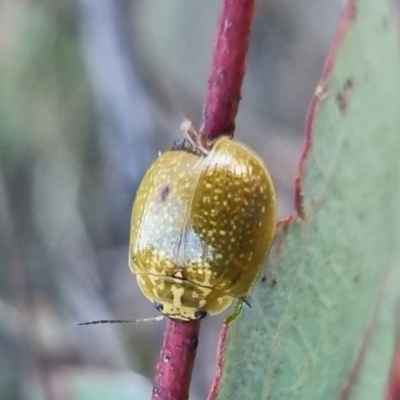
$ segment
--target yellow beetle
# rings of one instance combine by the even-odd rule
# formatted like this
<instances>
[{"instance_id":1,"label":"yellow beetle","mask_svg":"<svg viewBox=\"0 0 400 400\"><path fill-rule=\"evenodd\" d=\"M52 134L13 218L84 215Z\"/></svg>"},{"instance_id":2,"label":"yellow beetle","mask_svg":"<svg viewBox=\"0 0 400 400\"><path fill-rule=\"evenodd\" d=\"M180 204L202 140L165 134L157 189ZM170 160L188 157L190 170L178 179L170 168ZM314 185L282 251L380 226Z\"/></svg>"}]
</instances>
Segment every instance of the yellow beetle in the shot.
<instances>
[{"instance_id":1,"label":"yellow beetle","mask_svg":"<svg viewBox=\"0 0 400 400\"><path fill-rule=\"evenodd\" d=\"M187 321L221 313L237 298L245 298L251 290L265 261L274 235L276 220L276 205L274 187L268 172L262 161L248 148L226 137L221 137L207 151L186 139L176 144L173 149L160 155L150 167L139 187L133 207L131 223L129 261L131 271L136 275L139 286L146 297L165 315L176 320Z\"/></svg>"}]
</instances>

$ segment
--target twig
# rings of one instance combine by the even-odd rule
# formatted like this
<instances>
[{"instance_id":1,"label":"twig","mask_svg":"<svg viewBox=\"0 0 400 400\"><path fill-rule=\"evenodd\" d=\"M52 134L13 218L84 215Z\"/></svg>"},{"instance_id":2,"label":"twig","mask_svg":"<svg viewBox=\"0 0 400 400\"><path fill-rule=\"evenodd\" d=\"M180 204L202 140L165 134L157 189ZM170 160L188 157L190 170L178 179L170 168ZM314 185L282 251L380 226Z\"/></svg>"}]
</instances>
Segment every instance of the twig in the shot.
<instances>
[{"instance_id":1,"label":"twig","mask_svg":"<svg viewBox=\"0 0 400 400\"><path fill-rule=\"evenodd\" d=\"M224 0L221 14L219 19L213 58L209 79L203 118L202 134L209 139L214 139L223 134L233 135L236 116L240 99L240 92L245 69L245 62L254 7L255 0ZM163 346L157 366L157 372L153 392L152 400L188 400L190 381L197 347L200 324L198 320L183 324L169 319L165 330Z\"/></svg>"},{"instance_id":2,"label":"twig","mask_svg":"<svg viewBox=\"0 0 400 400\"><path fill-rule=\"evenodd\" d=\"M249 39L250 29L254 11L255 0L225 0L219 21L211 69L209 79L203 116L204 120L202 130L203 134L212 140L224 134L233 135L238 108L241 97L240 92L245 70L245 63Z\"/></svg>"},{"instance_id":3,"label":"twig","mask_svg":"<svg viewBox=\"0 0 400 400\"><path fill-rule=\"evenodd\" d=\"M172 400L179 400L188 399L191 377L197 348L200 325L200 321L193 321L186 323L182 323L171 320L168 320L165 333L163 345L159 360L157 366L157 372L153 389L153 394L152 399Z\"/></svg>"}]
</instances>

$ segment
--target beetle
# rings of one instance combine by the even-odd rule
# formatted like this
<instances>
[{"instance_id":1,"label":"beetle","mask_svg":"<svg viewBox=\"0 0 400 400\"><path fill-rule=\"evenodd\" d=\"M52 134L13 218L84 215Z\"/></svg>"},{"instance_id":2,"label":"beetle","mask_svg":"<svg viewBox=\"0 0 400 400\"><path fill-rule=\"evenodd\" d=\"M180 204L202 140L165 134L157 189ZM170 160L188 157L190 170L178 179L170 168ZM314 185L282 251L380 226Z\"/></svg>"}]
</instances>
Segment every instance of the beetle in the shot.
<instances>
[{"instance_id":1,"label":"beetle","mask_svg":"<svg viewBox=\"0 0 400 400\"><path fill-rule=\"evenodd\" d=\"M167 317L181 321L188 321L218 314L230 306L234 299L246 298L253 287L269 251L274 234L276 222L276 203L274 186L267 169L260 158L246 146L226 137L221 137L213 143L200 143L200 135L196 135L192 129L186 129L188 137L175 143L173 148L159 155L147 171L138 189L132 210L129 253L129 265L143 294Z\"/></svg>"}]
</instances>

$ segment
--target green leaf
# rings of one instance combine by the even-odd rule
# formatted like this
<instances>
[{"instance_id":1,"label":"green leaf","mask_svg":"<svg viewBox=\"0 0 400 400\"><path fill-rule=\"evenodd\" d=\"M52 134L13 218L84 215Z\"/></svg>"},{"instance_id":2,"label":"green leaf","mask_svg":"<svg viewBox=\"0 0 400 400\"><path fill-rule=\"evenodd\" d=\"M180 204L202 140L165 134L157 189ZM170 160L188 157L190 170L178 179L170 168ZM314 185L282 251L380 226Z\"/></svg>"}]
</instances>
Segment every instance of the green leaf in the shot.
<instances>
[{"instance_id":1,"label":"green leaf","mask_svg":"<svg viewBox=\"0 0 400 400\"><path fill-rule=\"evenodd\" d=\"M343 17L337 38L328 58L321 82L312 101L307 126L307 139L296 188L296 203L299 216L281 223L265 269L251 297L254 309L248 308L233 322L224 328L221 339L218 372L210 398L225 399L283 399L310 400L351 399L374 400L382 398L389 373L395 338L395 306L400 290L399 202L400 164L400 46L396 14L393 2L381 0L358 0L350 2Z\"/></svg>"}]
</instances>

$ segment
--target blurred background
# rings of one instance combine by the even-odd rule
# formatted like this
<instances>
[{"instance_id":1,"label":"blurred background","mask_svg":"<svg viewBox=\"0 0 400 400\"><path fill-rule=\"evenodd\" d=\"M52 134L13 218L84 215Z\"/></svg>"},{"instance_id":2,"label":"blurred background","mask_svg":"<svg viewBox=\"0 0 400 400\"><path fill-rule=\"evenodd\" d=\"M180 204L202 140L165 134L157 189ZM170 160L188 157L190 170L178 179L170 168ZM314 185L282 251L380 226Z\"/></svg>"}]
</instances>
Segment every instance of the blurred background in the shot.
<instances>
[{"instance_id":1,"label":"blurred background","mask_svg":"<svg viewBox=\"0 0 400 400\"><path fill-rule=\"evenodd\" d=\"M156 310L140 293L127 265L130 212L136 189L146 169L160 150L167 149L178 137L183 113L199 127L221 0L0 0L0 400L81 400L146 399L150 397L152 376L161 346L164 322L130 325L73 326L78 321L112 318L137 318L157 315ZM345 0L259 0L253 30L243 97L237 122L236 138L255 148L269 166L277 187L280 217L292 213L293 181L302 146L304 122L309 101L314 91ZM192 387L192 399L205 399L213 378L217 343L223 316L204 319Z\"/></svg>"}]
</instances>

